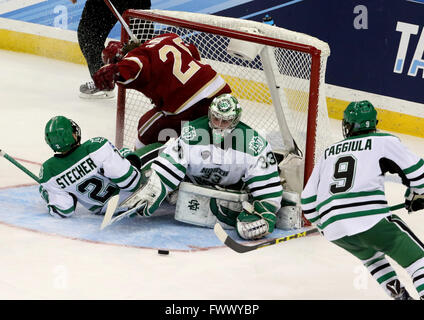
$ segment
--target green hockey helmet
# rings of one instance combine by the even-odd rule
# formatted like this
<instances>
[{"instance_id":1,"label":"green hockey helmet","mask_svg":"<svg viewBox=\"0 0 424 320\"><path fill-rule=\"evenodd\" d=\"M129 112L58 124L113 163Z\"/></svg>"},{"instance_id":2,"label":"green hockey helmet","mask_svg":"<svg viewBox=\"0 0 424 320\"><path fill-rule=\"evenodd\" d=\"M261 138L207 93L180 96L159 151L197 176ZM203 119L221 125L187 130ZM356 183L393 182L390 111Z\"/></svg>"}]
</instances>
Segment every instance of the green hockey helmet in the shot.
<instances>
[{"instance_id":1,"label":"green hockey helmet","mask_svg":"<svg viewBox=\"0 0 424 320\"><path fill-rule=\"evenodd\" d=\"M349 103L347 107L344 112L342 124L343 130L343 135L345 138L367 132L372 132L376 131L376 127L378 122L377 118L377 112L373 106L369 101L365 100L364 101L354 102Z\"/></svg>"},{"instance_id":2,"label":"green hockey helmet","mask_svg":"<svg viewBox=\"0 0 424 320\"><path fill-rule=\"evenodd\" d=\"M76 145L80 143L81 137L80 127L73 121L63 116L55 116L48 121L45 127L45 141L55 152L64 153L70 150Z\"/></svg>"}]
</instances>

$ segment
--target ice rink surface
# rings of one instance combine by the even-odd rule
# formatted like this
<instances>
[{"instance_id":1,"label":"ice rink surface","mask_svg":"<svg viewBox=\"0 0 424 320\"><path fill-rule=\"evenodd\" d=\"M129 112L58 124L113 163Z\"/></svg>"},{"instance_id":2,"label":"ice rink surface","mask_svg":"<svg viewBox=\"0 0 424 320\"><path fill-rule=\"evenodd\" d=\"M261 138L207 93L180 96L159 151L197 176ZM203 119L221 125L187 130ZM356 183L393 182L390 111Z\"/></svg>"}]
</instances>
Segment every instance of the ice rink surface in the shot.
<instances>
[{"instance_id":1,"label":"ice rink surface","mask_svg":"<svg viewBox=\"0 0 424 320\"><path fill-rule=\"evenodd\" d=\"M0 299L50 300L58 299L165 300L382 300L389 299L358 260L330 243L318 235L295 240L243 254L238 254L223 246L193 251L173 251L167 256L158 255L156 249L134 247L83 240L49 232L36 231L0 219ZM78 123L82 130L82 140L97 136L103 136L113 141L115 137L115 100L88 101L78 98L78 90L83 81L89 80L87 67L30 55L0 50L0 99L1 103L0 130L0 149L17 158L32 171L38 173L39 165L53 154L44 141L44 125L52 116L61 115L69 117ZM5 159L0 159L0 191L10 192L35 183ZM424 217L422 212L410 215L401 210L396 212L420 238L424 240ZM402 202L405 188L398 183L387 181L386 188L389 204L393 205ZM397 134L410 149L424 157L423 139ZM406 272L395 264L395 268L411 294L417 298L416 292ZM331 124L335 134L341 136L340 122L332 120ZM28 201L38 196L37 188L28 188ZM165 227L162 232L172 242L172 235ZM12 207L9 214L15 214Z\"/></svg>"}]
</instances>

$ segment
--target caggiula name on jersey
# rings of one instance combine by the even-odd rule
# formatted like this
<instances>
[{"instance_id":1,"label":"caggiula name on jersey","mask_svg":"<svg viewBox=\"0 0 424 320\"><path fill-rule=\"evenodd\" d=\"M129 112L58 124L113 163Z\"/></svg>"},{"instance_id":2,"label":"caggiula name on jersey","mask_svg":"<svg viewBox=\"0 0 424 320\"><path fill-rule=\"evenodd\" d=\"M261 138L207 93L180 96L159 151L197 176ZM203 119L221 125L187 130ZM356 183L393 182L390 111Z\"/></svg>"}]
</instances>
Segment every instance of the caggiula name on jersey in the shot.
<instances>
[{"instance_id":1,"label":"caggiula name on jersey","mask_svg":"<svg viewBox=\"0 0 424 320\"><path fill-rule=\"evenodd\" d=\"M335 155L346 152L358 151L371 150L372 148L372 140L370 139L362 140L364 139L355 139L357 140L344 141L338 144L332 146L326 149L324 155L326 160L328 156Z\"/></svg>"},{"instance_id":2,"label":"caggiula name on jersey","mask_svg":"<svg viewBox=\"0 0 424 320\"><path fill-rule=\"evenodd\" d=\"M94 162L91 158L87 158L87 159L81 162L76 166L73 167L65 172L59 177L55 180L62 189L63 189L67 186L68 186L76 182L93 170L97 168L96 164Z\"/></svg>"}]
</instances>

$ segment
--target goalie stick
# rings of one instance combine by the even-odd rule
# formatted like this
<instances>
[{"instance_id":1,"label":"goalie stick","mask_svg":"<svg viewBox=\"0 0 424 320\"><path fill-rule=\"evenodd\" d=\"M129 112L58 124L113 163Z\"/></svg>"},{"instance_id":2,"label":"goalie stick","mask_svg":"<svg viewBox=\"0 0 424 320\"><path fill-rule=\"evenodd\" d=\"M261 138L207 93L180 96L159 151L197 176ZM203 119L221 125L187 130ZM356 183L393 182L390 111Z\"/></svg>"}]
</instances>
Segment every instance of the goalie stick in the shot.
<instances>
[{"instance_id":1,"label":"goalie stick","mask_svg":"<svg viewBox=\"0 0 424 320\"><path fill-rule=\"evenodd\" d=\"M311 234L318 233L319 229L315 227L305 231L297 233L287 236L276 238L271 239L252 244L244 244L236 241L230 237L219 223L216 223L214 227L214 231L219 240L228 247L233 250L239 253L243 253L252 251L258 249L277 244L291 240L301 238ZM394 211L405 207L404 202L396 205L389 207L390 211Z\"/></svg>"},{"instance_id":2,"label":"goalie stick","mask_svg":"<svg viewBox=\"0 0 424 320\"><path fill-rule=\"evenodd\" d=\"M105 3L109 8L115 16L119 21L127 33L130 37L133 42L139 42L139 41L132 31L130 29L128 25L124 20L117 10L111 2L110 0L104 0Z\"/></svg>"},{"instance_id":3,"label":"goalie stick","mask_svg":"<svg viewBox=\"0 0 424 320\"><path fill-rule=\"evenodd\" d=\"M214 227L214 231L216 235L220 240L224 244L231 249L239 253L243 253L251 251L258 249L290 240L295 239L306 236L310 234L317 233L319 232L318 228L314 228L298 233L291 235L278 238L275 238L259 242L254 244L246 245L236 241L230 237L219 223L216 223Z\"/></svg>"}]
</instances>

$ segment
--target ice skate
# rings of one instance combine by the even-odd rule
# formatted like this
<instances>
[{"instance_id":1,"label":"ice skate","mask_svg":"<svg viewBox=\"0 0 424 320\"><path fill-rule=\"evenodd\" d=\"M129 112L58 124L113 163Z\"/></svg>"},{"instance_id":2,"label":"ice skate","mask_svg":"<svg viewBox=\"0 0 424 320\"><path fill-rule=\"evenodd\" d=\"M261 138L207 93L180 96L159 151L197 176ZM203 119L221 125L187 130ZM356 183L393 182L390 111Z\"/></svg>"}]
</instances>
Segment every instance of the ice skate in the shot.
<instances>
[{"instance_id":1,"label":"ice skate","mask_svg":"<svg viewBox=\"0 0 424 320\"><path fill-rule=\"evenodd\" d=\"M115 94L114 90L106 91L108 90L101 90L96 87L93 81L90 81L83 84L80 87L80 92L79 96L84 99L107 99L114 98Z\"/></svg>"}]
</instances>

